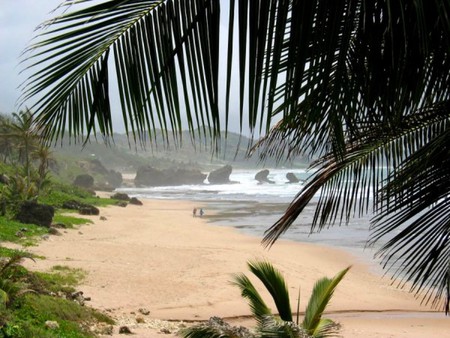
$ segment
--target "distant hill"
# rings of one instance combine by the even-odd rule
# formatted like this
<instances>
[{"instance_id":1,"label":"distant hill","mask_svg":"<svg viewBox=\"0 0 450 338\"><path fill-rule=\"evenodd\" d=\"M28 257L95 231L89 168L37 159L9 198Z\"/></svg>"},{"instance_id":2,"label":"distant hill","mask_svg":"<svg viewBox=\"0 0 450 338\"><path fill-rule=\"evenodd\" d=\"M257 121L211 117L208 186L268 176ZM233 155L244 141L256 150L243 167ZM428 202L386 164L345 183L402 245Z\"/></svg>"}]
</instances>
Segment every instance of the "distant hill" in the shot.
<instances>
[{"instance_id":1,"label":"distant hill","mask_svg":"<svg viewBox=\"0 0 450 338\"><path fill-rule=\"evenodd\" d=\"M274 159L269 159L262 163L258 157L247 158L246 153L248 148L252 143L249 138L233 133L228 133L227 139L220 142L218 151L212 144L210 139L200 141L199 139L192 140L188 131L182 133L181 140L174 140L169 135L168 142L164 142L163 134L159 132L151 139L142 144L137 144L124 134L115 134L110 142L106 143L102 140L92 140L84 145L80 142L65 140L53 148L55 158L59 164L60 170L72 171L71 177L77 174L75 169L82 161L99 160L107 169L122 172L136 172L137 168L143 165L149 165L158 169L175 168L196 169L207 171L228 164L236 168L290 167L305 167L309 164L304 158L288 163L276 163Z\"/></svg>"}]
</instances>

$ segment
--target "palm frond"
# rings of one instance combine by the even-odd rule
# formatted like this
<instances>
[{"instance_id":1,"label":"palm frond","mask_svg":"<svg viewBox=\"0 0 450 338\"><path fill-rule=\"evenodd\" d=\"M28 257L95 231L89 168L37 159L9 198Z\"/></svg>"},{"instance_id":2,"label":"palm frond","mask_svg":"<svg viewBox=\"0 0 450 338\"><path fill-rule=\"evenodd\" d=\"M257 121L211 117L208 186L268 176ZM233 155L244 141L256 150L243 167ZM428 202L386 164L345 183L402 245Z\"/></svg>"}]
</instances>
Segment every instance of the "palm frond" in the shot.
<instances>
[{"instance_id":1,"label":"palm frond","mask_svg":"<svg viewBox=\"0 0 450 338\"><path fill-rule=\"evenodd\" d=\"M265 303L261 296L247 276L241 274L241 275L235 275L233 284L240 288L242 297L246 298L249 302L250 307L253 315L260 325L261 324L266 315L271 315L271 311L269 307Z\"/></svg>"},{"instance_id":2,"label":"palm frond","mask_svg":"<svg viewBox=\"0 0 450 338\"><path fill-rule=\"evenodd\" d=\"M250 270L264 285L271 295L277 308L280 318L284 321L293 322L288 289L283 276L277 269L275 269L271 263L264 261L256 261L247 263Z\"/></svg>"},{"instance_id":3,"label":"palm frond","mask_svg":"<svg viewBox=\"0 0 450 338\"><path fill-rule=\"evenodd\" d=\"M314 286L313 291L307 306L304 319L301 326L311 335L318 334L319 337L326 332L329 327L329 322L321 322L321 318L324 311L334 293L335 289L351 267L348 267L341 271L331 279L326 277L319 280Z\"/></svg>"},{"instance_id":4,"label":"palm frond","mask_svg":"<svg viewBox=\"0 0 450 338\"><path fill-rule=\"evenodd\" d=\"M219 5L217 1L160 1L122 0L104 1L90 5L89 1L76 1L68 0L62 5L69 6L79 2L85 4L84 8L65 13L46 23L37 40L28 50L31 54L26 60L28 68L34 71L24 85L23 102L33 97L38 98L32 108L36 114L38 124L43 128L45 138L51 140L61 138L66 131L72 136L79 136L85 131L95 134L97 130L105 137L113 134L110 90L111 76L115 71L123 119L127 133L132 133L134 138L145 143L147 132L151 133L158 127L165 131L174 130L174 138L182 128L181 113L183 109L190 129L198 128L213 135L220 135L220 122L217 111Z\"/></svg>"},{"instance_id":5,"label":"palm frond","mask_svg":"<svg viewBox=\"0 0 450 338\"><path fill-rule=\"evenodd\" d=\"M440 300L445 299L444 305L447 312L450 300L450 294L448 288L450 280L450 268L448 263L450 259L450 217L448 213L450 202L450 175L448 171L450 164L449 142L450 138L450 129L446 129L440 136L432 140L402 163L395 172L395 176L381 189L378 215L374 220L371 242L375 242L387 238L386 242L378 253L383 259L384 265L395 270L395 276L401 281L411 282L411 290L417 294L423 291L425 302L432 300L434 305L438 304Z\"/></svg>"}]
</instances>

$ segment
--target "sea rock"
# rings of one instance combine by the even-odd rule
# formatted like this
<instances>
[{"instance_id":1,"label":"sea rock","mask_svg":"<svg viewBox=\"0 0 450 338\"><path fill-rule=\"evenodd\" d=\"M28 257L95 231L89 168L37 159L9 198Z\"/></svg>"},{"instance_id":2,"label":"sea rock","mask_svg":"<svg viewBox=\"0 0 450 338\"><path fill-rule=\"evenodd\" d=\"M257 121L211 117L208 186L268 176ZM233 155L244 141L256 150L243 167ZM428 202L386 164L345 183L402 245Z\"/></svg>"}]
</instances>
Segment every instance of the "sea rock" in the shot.
<instances>
[{"instance_id":1,"label":"sea rock","mask_svg":"<svg viewBox=\"0 0 450 338\"><path fill-rule=\"evenodd\" d=\"M92 188L94 184L94 179L91 175L87 174L83 174L76 176L76 177L73 183L76 186L84 188Z\"/></svg>"},{"instance_id":2,"label":"sea rock","mask_svg":"<svg viewBox=\"0 0 450 338\"><path fill-rule=\"evenodd\" d=\"M18 221L22 223L29 224L34 224L46 227L50 227L55 211L53 207L48 205L43 204L39 204L33 201L25 201L20 204L19 209L17 213L14 218Z\"/></svg>"},{"instance_id":3,"label":"sea rock","mask_svg":"<svg viewBox=\"0 0 450 338\"><path fill-rule=\"evenodd\" d=\"M287 184L288 183L299 183L300 181L295 175L294 173L290 172L289 171L286 175L286 177L288 180Z\"/></svg>"},{"instance_id":4,"label":"sea rock","mask_svg":"<svg viewBox=\"0 0 450 338\"><path fill-rule=\"evenodd\" d=\"M203 184L204 181L207 175L204 174L197 170L179 169L175 169L159 170L154 168L150 166L146 166L138 168L134 181L136 186L167 186L199 184Z\"/></svg>"},{"instance_id":5,"label":"sea rock","mask_svg":"<svg viewBox=\"0 0 450 338\"><path fill-rule=\"evenodd\" d=\"M272 184L276 182L273 181L268 179L268 176L270 172L268 169L266 169L259 171L255 176L255 181L256 179L259 183L260 184L268 183Z\"/></svg>"},{"instance_id":6,"label":"sea rock","mask_svg":"<svg viewBox=\"0 0 450 338\"><path fill-rule=\"evenodd\" d=\"M230 165L225 165L225 166L215 170L211 171L208 176L208 181L212 184L226 184L231 183L230 178L229 178L232 172L232 166Z\"/></svg>"}]
</instances>

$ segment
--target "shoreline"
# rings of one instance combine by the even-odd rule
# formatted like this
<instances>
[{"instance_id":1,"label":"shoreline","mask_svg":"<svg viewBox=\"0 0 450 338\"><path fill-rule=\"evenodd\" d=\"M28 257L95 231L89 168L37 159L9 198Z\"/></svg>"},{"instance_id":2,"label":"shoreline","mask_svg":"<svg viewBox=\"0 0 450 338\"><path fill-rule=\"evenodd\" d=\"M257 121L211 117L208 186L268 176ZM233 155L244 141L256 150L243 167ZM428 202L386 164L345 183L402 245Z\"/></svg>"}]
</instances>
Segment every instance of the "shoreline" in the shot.
<instances>
[{"instance_id":1,"label":"shoreline","mask_svg":"<svg viewBox=\"0 0 450 338\"><path fill-rule=\"evenodd\" d=\"M315 281L324 276L330 277L351 264L351 269L337 289L327 312L327 317L343 322L343 337L385 337L386 330L394 330L389 337L431 337L439 331L439 337L449 337L450 320L443 313L422 305L413 295L394 287L384 278L374 273L360 258L342 250L316 244L280 240L269 250L262 248L258 238L242 234L238 229L208 223L206 218L192 217L193 202L144 199L143 206L130 205L125 208L115 206L100 208L100 216L88 216L94 222L66 232L61 236L53 236L28 250L46 258L26 265L31 269L46 270L58 264L85 269L88 273L87 279L77 288L93 299L88 305L106 312L121 322L134 323L132 330L139 337L160 337L159 330L145 326L153 320L188 321L206 320L212 316L230 318L232 323L250 323L248 304L241 297L237 288L230 284L231 275L242 272L249 275L246 262L253 259L267 259L282 271L290 288L291 300L295 304L299 285L301 289L301 312L303 310ZM151 312L144 319L146 323L136 324L136 318L143 307Z\"/></svg>"}]
</instances>

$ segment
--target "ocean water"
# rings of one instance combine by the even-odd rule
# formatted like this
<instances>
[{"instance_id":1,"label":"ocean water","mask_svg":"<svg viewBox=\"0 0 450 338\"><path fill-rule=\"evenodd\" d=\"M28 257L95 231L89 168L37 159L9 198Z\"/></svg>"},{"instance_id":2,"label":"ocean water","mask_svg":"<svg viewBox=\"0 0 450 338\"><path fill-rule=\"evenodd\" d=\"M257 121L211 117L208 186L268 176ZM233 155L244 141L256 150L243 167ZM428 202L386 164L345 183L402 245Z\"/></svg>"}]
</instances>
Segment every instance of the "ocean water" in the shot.
<instances>
[{"instance_id":1,"label":"ocean water","mask_svg":"<svg viewBox=\"0 0 450 338\"><path fill-rule=\"evenodd\" d=\"M163 199L177 199L193 201L198 208L203 208L207 220L218 226L234 227L247 234L263 238L266 230L276 222L302 188L306 179L312 174L304 169L269 169L270 173L268 177L274 184L260 184L254 179L255 175L259 170L234 170L230 176L231 184L212 185L206 181L201 185L191 185L139 188L121 188L116 190L138 198ZM311 224L318 196L315 196L311 202L291 227L281 238L302 242L308 242L337 247L356 252L366 258L373 257L375 249L365 247L369 236L369 224L371 215L353 219L346 225L329 227L318 233L311 233ZM302 182L288 185L286 177L287 172L293 172Z\"/></svg>"}]
</instances>

